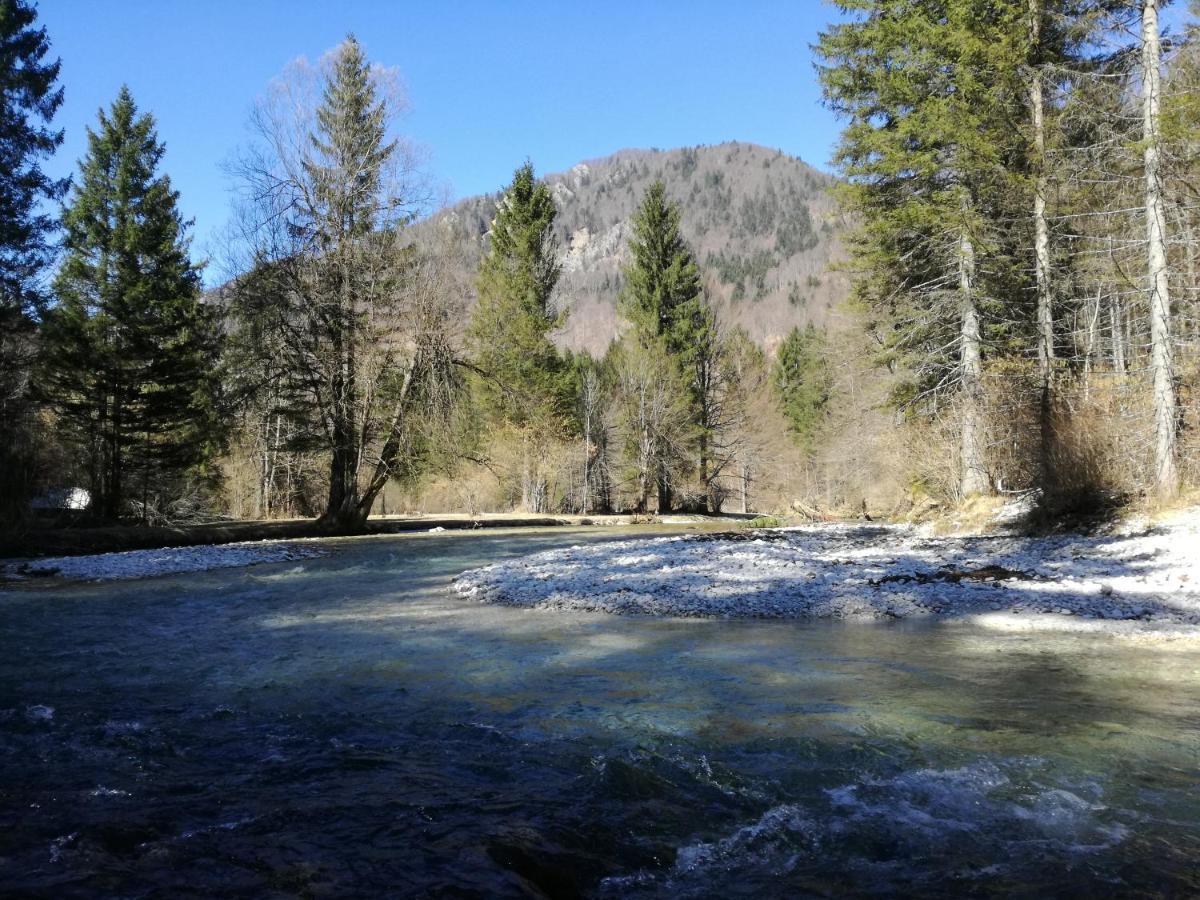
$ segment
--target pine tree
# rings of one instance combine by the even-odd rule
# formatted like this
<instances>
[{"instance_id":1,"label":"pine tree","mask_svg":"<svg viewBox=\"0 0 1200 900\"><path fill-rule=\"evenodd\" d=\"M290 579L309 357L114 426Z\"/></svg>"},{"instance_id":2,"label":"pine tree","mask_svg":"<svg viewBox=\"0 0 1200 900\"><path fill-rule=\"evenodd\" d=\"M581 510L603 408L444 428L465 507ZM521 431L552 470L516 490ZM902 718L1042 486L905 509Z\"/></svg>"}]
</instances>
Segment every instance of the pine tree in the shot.
<instances>
[{"instance_id":1,"label":"pine tree","mask_svg":"<svg viewBox=\"0 0 1200 900\"><path fill-rule=\"evenodd\" d=\"M703 477L707 482L707 444L712 435L705 418L709 408L706 403L715 375L718 346L715 317L703 297L698 266L680 231L680 208L667 199L664 184L657 180L649 186L633 220L629 262L624 271L625 285L618 307L632 326L628 340L638 343L642 353L660 354L662 367L671 370L652 383L657 390L682 389L692 413L691 424L702 461ZM652 461L658 470L639 479L655 483L659 512L673 508L672 470L676 454L666 454L666 436L646 433L638 436L639 458ZM656 408L673 409L675 405L660 397L654 404ZM641 360L643 355L628 353L626 358ZM643 415L636 418L644 425L652 420ZM660 452L653 449L656 441L662 444ZM644 398L638 397L638 404L646 405ZM678 444L677 435L669 443Z\"/></svg>"},{"instance_id":2,"label":"pine tree","mask_svg":"<svg viewBox=\"0 0 1200 900\"><path fill-rule=\"evenodd\" d=\"M165 487L206 460L218 440L213 393L215 328L199 297L199 268L189 261L187 227L177 208L178 194L158 170L166 147L157 139L153 117L139 113L127 88L123 88L108 113L100 112L98 129L88 131L88 151L63 216L66 255L53 286L58 302L45 324L45 379L47 392L72 438L83 450L90 475L94 512L110 520L123 516L129 499L148 500L151 489Z\"/></svg>"},{"instance_id":3,"label":"pine tree","mask_svg":"<svg viewBox=\"0 0 1200 900\"><path fill-rule=\"evenodd\" d=\"M794 327L780 346L772 375L772 384L792 438L805 454L811 454L815 445L817 430L825 414L832 386L828 368L823 335L810 323L803 329Z\"/></svg>"},{"instance_id":4,"label":"pine tree","mask_svg":"<svg viewBox=\"0 0 1200 900\"><path fill-rule=\"evenodd\" d=\"M562 324L562 318L554 309L551 298L560 273L553 227L557 211L547 185L536 181L531 163L518 168L499 203L477 279L478 297L468 335L475 362L483 376L477 380L477 395L486 413L499 425L517 430L523 445L522 502L527 510L544 511L546 489L540 461L548 442L571 425L572 374L550 339L550 333Z\"/></svg>"},{"instance_id":5,"label":"pine tree","mask_svg":"<svg viewBox=\"0 0 1200 900\"><path fill-rule=\"evenodd\" d=\"M966 496L990 491L983 417L983 368L986 345L1007 317L996 313L1017 294L1012 285L1022 269L1011 264L1011 201L1013 160L1023 149L1022 136L1011 124L1021 118L1024 93L1012 62L1014 40L1024 32L1025 4L984 0L839 0L838 5L851 18L823 32L817 52L822 61L819 71L828 103L848 121L835 158L850 182L844 195L863 223L853 239L858 297L881 316L891 360L909 363L917 376L904 400L935 404L955 385L960 413L960 492Z\"/></svg>"},{"instance_id":6,"label":"pine tree","mask_svg":"<svg viewBox=\"0 0 1200 900\"><path fill-rule=\"evenodd\" d=\"M41 169L41 161L52 155L62 142L63 132L50 126L64 96L57 82L61 63L46 61L50 46L45 29L35 27L36 9L25 0L0 0L0 473L0 515L14 515L31 485L28 384L34 344L32 338L37 309L43 305L41 275L52 259L52 236L58 224L44 210L44 202L58 200L67 189L68 179L52 179Z\"/></svg>"}]
</instances>

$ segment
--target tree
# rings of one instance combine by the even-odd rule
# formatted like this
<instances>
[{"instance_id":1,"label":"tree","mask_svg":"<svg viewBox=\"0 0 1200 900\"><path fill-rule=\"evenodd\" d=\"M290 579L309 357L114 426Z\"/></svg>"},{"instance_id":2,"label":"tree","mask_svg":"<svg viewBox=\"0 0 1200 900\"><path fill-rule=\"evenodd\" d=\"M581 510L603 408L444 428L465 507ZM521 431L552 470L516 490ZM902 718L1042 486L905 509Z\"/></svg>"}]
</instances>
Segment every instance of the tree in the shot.
<instances>
[{"instance_id":1,"label":"tree","mask_svg":"<svg viewBox=\"0 0 1200 900\"><path fill-rule=\"evenodd\" d=\"M726 496L734 489L740 493L742 512L746 512L752 471L759 463L766 449L763 418L756 417L756 404L761 403L759 398L768 393L769 372L765 354L743 329L739 328L722 337L717 381L712 412L709 419L714 436L710 452L708 494L710 512L719 512Z\"/></svg>"},{"instance_id":2,"label":"tree","mask_svg":"<svg viewBox=\"0 0 1200 900\"><path fill-rule=\"evenodd\" d=\"M619 398L617 417L625 448L624 454L634 494L634 511L648 512L650 492L657 489L658 512L670 510L671 486L687 463L694 444L694 429L686 383L679 367L664 353L661 341L625 338L610 349Z\"/></svg>"},{"instance_id":3,"label":"tree","mask_svg":"<svg viewBox=\"0 0 1200 900\"><path fill-rule=\"evenodd\" d=\"M575 385L575 413L582 445L582 472L579 508L582 513L611 510L613 486L611 467L612 424L611 419L614 389L614 377L609 360L596 360L586 353L581 353L570 359Z\"/></svg>"},{"instance_id":4,"label":"tree","mask_svg":"<svg viewBox=\"0 0 1200 900\"><path fill-rule=\"evenodd\" d=\"M233 166L244 190L238 223L250 253L231 299L238 325L272 337L263 344L278 356L263 363L279 393L278 408L295 426L292 446L326 454L329 481L321 526L336 532L361 531L379 493L390 479L413 477L441 463L461 384L449 335L449 271L441 254L411 247L405 231L421 201L415 155L405 142L389 135L400 100L391 90L390 72L370 66L358 42L351 35L316 69L301 62L273 84L272 92L257 106L252 122L259 141Z\"/></svg>"},{"instance_id":5,"label":"tree","mask_svg":"<svg viewBox=\"0 0 1200 900\"><path fill-rule=\"evenodd\" d=\"M67 190L68 179L52 179L41 169L41 161L52 155L62 142L63 133L50 125L63 100L63 90L57 84L61 63L47 61L50 45L44 28L35 28L36 9L25 0L0 0L0 470L0 514L15 512L30 486L30 457L22 445L28 442L28 381L34 350L33 336L37 310L44 304L41 276L53 257L52 236L57 226L42 204L59 200Z\"/></svg>"},{"instance_id":6,"label":"tree","mask_svg":"<svg viewBox=\"0 0 1200 900\"><path fill-rule=\"evenodd\" d=\"M481 403L494 422L517 431L523 447L522 504L529 511L544 512L547 501L546 477L542 469L542 457L550 440L563 432L570 417L571 378L567 367L548 335L563 322L552 306L552 295L560 273L553 227L556 211L548 186L536 181L531 163L519 167L500 200L478 276L478 302L470 323L469 338L473 356L482 376L476 382Z\"/></svg>"},{"instance_id":7,"label":"tree","mask_svg":"<svg viewBox=\"0 0 1200 900\"><path fill-rule=\"evenodd\" d=\"M128 88L123 88L107 114L101 111L97 130L88 130L88 152L81 164L80 178L63 213L66 255L54 283L57 304L46 319L44 338L45 386L71 441L82 448L90 476L94 511L111 520L122 516L135 487L139 489L145 518L151 489L172 490L172 482L209 459L219 443L219 418L214 400L215 327L209 312L199 300L200 268L189 261L188 225L177 210L178 194L159 169L166 148L158 140L151 115L139 113Z\"/></svg>"},{"instance_id":8,"label":"tree","mask_svg":"<svg viewBox=\"0 0 1200 900\"><path fill-rule=\"evenodd\" d=\"M904 401L937 407L945 394L956 387L960 426L960 491L965 497L991 490L983 415L983 363L988 330L983 316L1009 293L988 283L1013 276L1003 258L1012 157L1020 151L1020 134L1013 127L1021 110L1011 68L1013 36L1019 33L1018 4L963 0L839 0L838 7L852 17L821 34L819 71L828 104L847 121L835 159L850 182L843 195L862 223L853 239L858 298L883 317L889 361L912 365L916 378Z\"/></svg>"},{"instance_id":9,"label":"tree","mask_svg":"<svg viewBox=\"0 0 1200 900\"><path fill-rule=\"evenodd\" d=\"M813 453L818 429L825 414L832 387L832 380L829 374L823 335L810 323L803 329L794 327L780 347L772 375L772 384L782 412L788 423L788 429L793 439L806 455Z\"/></svg>"},{"instance_id":10,"label":"tree","mask_svg":"<svg viewBox=\"0 0 1200 900\"><path fill-rule=\"evenodd\" d=\"M631 325L628 340L638 343L641 353L626 353L626 359L640 362L647 353L660 353L662 367L676 370L654 381L663 390L676 383L682 384L693 412L692 423L698 430L697 437L705 446L710 436L703 421L706 391L711 387L717 340L715 320L702 295L698 266L680 231L680 212L677 205L668 201L662 181L651 183L633 220L629 263L624 270L625 284L618 306ZM639 436L639 458L659 465L658 472L652 473L657 492L659 512L672 508L671 472L665 464L668 455L648 445L656 439L649 431ZM640 384L636 404L645 407L645 379L638 379ZM655 405L664 409L674 405L664 400ZM643 415L634 417L644 425L650 420ZM707 460L705 449L700 455Z\"/></svg>"},{"instance_id":11,"label":"tree","mask_svg":"<svg viewBox=\"0 0 1200 900\"><path fill-rule=\"evenodd\" d=\"M1154 487L1159 496L1166 499L1172 498L1179 488L1176 449L1178 406L1173 370L1170 283L1167 256L1166 214L1163 195L1161 113L1162 102L1161 55L1158 12L1159 0L1142 0L1142 30L1141 34L1143 127L1142 135L1147 239L1147 272L1150 294L1151 370L1155 423L1154 464Z\"/></svg>"}]
</instances>

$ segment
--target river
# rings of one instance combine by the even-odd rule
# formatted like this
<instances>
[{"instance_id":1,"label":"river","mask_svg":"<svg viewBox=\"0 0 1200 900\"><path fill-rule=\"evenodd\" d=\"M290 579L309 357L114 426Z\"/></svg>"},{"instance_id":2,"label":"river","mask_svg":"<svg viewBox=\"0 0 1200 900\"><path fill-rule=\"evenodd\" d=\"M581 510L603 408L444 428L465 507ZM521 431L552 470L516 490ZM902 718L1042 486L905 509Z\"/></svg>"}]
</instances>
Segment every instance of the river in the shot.
<instances>
[{"instance_id":1,"label":"river","mask_svg":"<svg viewBox=\"0 0 1200 900\"><path fill-rule=\"evenodd\" d=\"M322 559L99 585L43 582L0 591L0 892L42 897L121 896L739 897L909 894L934 896L1200 895L1200 643L1145 644L1105 635L996 633L971 624L662 620L491 607L461 600L446 587L465 568L569 543L629 536L616 530L511 529L334 540Z\"/></svg>"}]
</instances>

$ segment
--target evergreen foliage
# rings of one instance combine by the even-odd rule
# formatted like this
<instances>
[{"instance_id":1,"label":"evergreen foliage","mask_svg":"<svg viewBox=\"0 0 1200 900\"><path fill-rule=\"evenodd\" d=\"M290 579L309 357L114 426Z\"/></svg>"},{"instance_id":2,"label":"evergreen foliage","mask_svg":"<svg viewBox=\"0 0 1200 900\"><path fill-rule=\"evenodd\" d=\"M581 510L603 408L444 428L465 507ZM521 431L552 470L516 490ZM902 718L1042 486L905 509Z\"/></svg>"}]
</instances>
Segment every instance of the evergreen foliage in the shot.
<instances>
[{"instance_id":1,"label":"evergreen foliage","mask_svg":"<svg viewBox=\"0 0 1200 900\"><path fill-rule=\"evenodd\" d=\"M69 180L50 178L40 166L62 143L63 133L50 125L64 98L58 82L60 62L46 59L51 49L45 29L36 27L36 8L25 0L0 0L0 517L12 519L19 513L34 483L34 443L28 389L37 312L44 302L43 275L53 256L52 237L57 225L43 204L61 199Z\"/></svg>"},{"instance_id":2,"label":"evergreen foliage","mask_svg":"<svg viewBox=\"0 0 1200 900\"><path fill-rule=\"evenodd\" d=\"M818 432L831 396L832 378L829 372L824 336L810 324L803 329L793 328L779 348L772 376L772 384L792 438L805 454L811 454L815 448Z\"/></svg>"},{"instance_id":3,"label":"evergreen foliage","mask_svg":"<svg viewBox=\"0 0 1200 900\"><path fill-rule=\"evenodd\" d=\"M41 169L41 160L51 156L62 142L63 133L50 125L63 100L63 90L57 83L61 62L45 60L51 47L44 28L35 28L36 9L25 0L0 0L0 329L5 335L24 324L42 300L38 277L51 260L53 252L51 238L56 227L54 219L44 211L43 201L60 199L67 187L68 179L52 179Z\"/></svg>"},{"instance_id":4,"label":"evergreen foliage","mask_svg":"<svg viewBox=\"0 0 1200 900\"><path fill-rule=\"evenodd\" d=\"M153 117L139 113L128 89L124 87L108 112L100 112L98 128L88 132L88 151L63 216L66 254L54 284L58 304L47 317L44 335L45 389L71 441L81 449L90 478L94 512L111 520L127 514L127 500L149 501L152 493L175 490L180 476L197 471L219 447L219 418L215 404L216 331L210 314L199 299L199 268L189 260L187 225L181 217L169 178L158 171L166 147L157 139Z\"/></svg>"},{"instance_id":5,"label":"evergreen foliage","mask_svg":"<svg viewBox=\"0 0 1200 900\"><path fill-rule=\"evenodd\" d=\"M570 415L571 376L549 335L563 320L553 307L552 296L559 277L558 244L554 231L556 211L548 186L536 180L531 163L526 163L516 170L511 183L505 190L490 231L489 249L481 261L477 280L478 300L470 325L469 336L474 360L485 376L477 380L479 398L486 412L501 425L552 432L560 431Z\"/></svg>"},{"instance_id":6,"label":"evergreen foliage","mask_svg":"<svg viewBox=\"0 0 1200 900\"><path fill-rule=\"evenodd\" d=\"M667 200L664 183L655 180L648 188L632 224L632 236L629 246L631 259L624 271L625 285L620 302L620 310L644 344L661 339L667 352L675 355L687 349L696 328L703 327L700 316L702 306L700 273L695 259L680 233L680 212L677 205Z\"/></svg>"},{"instance_id":7,"label":"evergreen foliage","mask_svg":"<svg viewBox=\"0 0 1200 900\"><path fill-rule=\"evenodd\" d=\"M548 488L544 459L551 443L575 427L573 371L550 339L551 332L562 324L564 317L555 311L552 297L560 274L557 239L554 230L556 210L549 188L536 180L532 165L527 162L518 168L499 202L491 228L487 253L481 260L477 278L478 301L468 329L468 339L478 371L475 393L486 417L500 429L515 429L521 444L521 507L537 513L546 510Z\"/></svg>"},{"instance_id":8,"label":"evergreen foliage","mask_svg":"<svg viewBox=\"0 0 1200 900\"><path fill-rule=\"evenodd\" d=\"M987 352L1010 323L1024 321L1004 306L1027 295L1020 283L1027 269L1013 260L1015 235L1005 226L1017 213L1010 205L1017 185L1011 177L1027 147L1013 123L1021 121L1025 95L1016 63L1027 7L1024 2L979 0L843 0L837 4L850 18L821 34L819 72L828 102L847 122L834 158L850 182L842 194L861 223L852 241L858 299L875 312L885 354L910 366L916 378L899 399L924 401L927 409L939 409L950 395L956 398L961 422L960 489L965 496L990 491L982 416L982 365Z\"/></svg>"},{"instance_id":9,"label":"evergreen foliage","mask_svg":"<svg viewBox=\"0 0 1200 900\"><path fill-rule=\"evenodd\" d=\"M413 478L439 464L435 449L451 429L459 385L447 340L444 271L435 252L419 252L404 241L417 197L403 142L388 138L392 110L378 77L352 35L339 46L322 78L321 99L312 110L296 98L307 98L307 71L298 71L259 106L255 119L264 147L240 166L255 223L254 265L233 292L242 346L258 342L260 379L255 406L289 422L286 448L275 439L264 443L264 454L297 448L326 455L327 492L320 524L336 532L361 531L377 497L391 479Z\"/></svg>"}]
</instances>

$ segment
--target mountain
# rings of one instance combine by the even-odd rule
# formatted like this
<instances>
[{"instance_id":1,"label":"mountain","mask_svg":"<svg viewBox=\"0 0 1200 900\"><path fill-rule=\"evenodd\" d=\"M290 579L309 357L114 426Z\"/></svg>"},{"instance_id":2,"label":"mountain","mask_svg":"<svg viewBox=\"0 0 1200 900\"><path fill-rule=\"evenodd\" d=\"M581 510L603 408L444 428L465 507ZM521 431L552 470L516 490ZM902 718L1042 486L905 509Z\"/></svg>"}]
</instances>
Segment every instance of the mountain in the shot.
<instances>
[{"instance_id":1,"label":"mountain","mask_svg":"<svg viewBox=\"0 0 1200 900\"><path fill-rule=\"evenodd\" d=\"M697 256L708 294L726 325L740 325L767 350L773 350L793 326L812 322L821 327L848 293L848 278L830 267L842 258L840 219L831 192L836 179L783 152L743 142L666 150L627 150L576 165L568 172L546 176L559 210L557 225L563 271L555 299L569 314L557 340L561 347L601 354L620 329L617 305L633 213L650 183L661 178L669 194L682 208L682 230ZM436 226L449 231L462 250L464 267L473 272L483 251L500 193L462 200L418 226L423 231Z\"/></svg>"}]
</instances>

